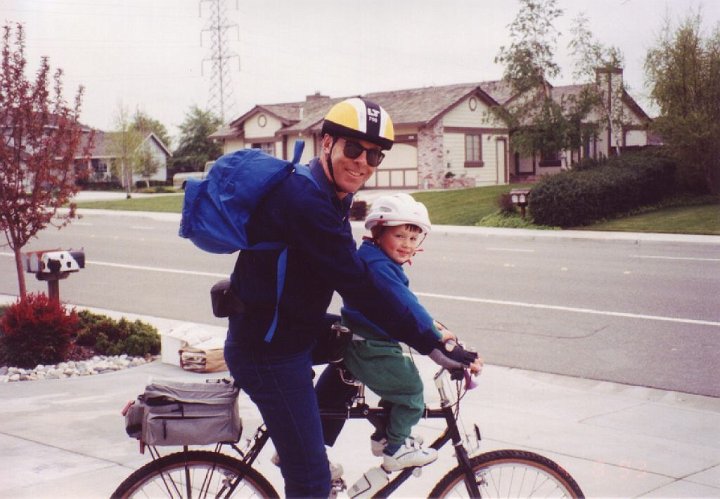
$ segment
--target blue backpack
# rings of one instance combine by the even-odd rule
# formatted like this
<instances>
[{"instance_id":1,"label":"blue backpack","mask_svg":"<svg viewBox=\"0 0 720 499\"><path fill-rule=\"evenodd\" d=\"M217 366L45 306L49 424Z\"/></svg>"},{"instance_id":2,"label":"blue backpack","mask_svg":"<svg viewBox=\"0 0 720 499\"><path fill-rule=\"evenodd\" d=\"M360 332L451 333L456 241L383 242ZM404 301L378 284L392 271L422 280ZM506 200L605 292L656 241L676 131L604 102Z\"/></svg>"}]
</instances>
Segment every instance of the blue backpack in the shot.
<instances>
[{"instance_id":1,"label":"blue backpack","mask_svg":"<svg viewBox=\"0 0 720 499\"><path fill-rule=\"evenodd\" d=\"M279 303L284 283L287 260L287 246L277 242L263 242L252 245L248 241L246 225L258 205L267 194L293 173L301 174L317 185L307 166L298 164L304 147L304 141L296 141L292 162L282 160L255 149L246 149L227 154L217 160L204 180L188 179L186 184L179 235L192 241L196 246L205 251L218 254L227 254L242 250L273 250L282 249L277 264L277 299L274 318L264 339L269 342L272 338L277 324Z\"/></svg>"}]
</instances>

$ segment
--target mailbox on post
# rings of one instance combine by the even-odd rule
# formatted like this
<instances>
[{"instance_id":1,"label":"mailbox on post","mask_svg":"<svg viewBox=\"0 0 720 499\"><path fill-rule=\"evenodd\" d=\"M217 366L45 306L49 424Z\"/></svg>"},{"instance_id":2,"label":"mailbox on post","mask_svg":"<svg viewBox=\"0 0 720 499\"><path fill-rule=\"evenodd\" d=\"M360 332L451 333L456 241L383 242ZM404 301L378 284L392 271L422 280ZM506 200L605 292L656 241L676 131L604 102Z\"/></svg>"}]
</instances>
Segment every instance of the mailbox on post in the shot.
<instances>
[{"instance_id":1,"label":"mailbox on post","mask_svg":"<svg viewBox=\"0 0 720 499\"><path fill-rule=\"evenodd\" d=\"M521 213L522 218L525 218L526 213L526 209L530 193L530 189L512 189L510 192L511 201L516 205L520 207Z\"/></svg>"},{"instance_id":2,"label":"mailbox on post","mask_svg":"<svg viewBox=\"0 0 720 499\"><path fill-rule=\"evenodd\" d=\"M48 282L48 294L49 298L59 304L59 281L68 277L70 273L76 272L85 267L85 255L83 250L67 250L53 249L28 252L24 254L24 262L26 272L35 274L37 279Z\"/></svg>"}]
</instances>

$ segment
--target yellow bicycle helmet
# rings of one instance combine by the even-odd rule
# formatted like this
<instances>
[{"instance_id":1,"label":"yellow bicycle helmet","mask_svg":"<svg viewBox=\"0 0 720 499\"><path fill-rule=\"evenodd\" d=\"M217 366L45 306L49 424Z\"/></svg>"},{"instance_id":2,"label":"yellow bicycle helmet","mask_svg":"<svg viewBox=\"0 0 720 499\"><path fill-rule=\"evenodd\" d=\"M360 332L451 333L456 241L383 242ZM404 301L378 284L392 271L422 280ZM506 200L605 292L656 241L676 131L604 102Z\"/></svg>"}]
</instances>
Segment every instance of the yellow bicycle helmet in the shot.
<instances>
[{"instance_id":1,"label":"yellow bicycle helmet","mask_svg":"<svg viewBox=\"0 0 720 499\"><path fill-rule=\"evenodd\" d=\"M385 150L391 149L394 141L394 129L392 121L387 112L379 105L363 98L355 97L339 102L332 107L325 117L321 132L324 136L326 133L334 137L346 137L369 141L379 146Z\"/></svg>"}]
</instances>

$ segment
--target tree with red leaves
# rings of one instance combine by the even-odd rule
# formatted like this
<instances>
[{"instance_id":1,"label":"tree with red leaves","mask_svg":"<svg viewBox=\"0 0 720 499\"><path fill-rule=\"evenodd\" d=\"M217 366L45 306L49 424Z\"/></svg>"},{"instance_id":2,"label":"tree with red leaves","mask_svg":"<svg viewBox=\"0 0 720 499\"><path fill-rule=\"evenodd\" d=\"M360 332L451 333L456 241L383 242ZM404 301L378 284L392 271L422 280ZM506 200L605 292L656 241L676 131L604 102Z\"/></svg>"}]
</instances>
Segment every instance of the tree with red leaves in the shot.
<instances>
[{"instance_id":1,"label":"tree with red leaves","mask_svg":"<svg viewBox=\"0 0 720 499\"><path fill-rule=\"evenodd\" d=\"M75 207L71 202L68 212L58 213L58 208L67 204L78 189L74 165L76 158L88 157L93 135L79 123L79 115L83 88L78 88L73 108L68 106L62 96L62 69L57 69L52 75L46 56L42 59L34 81L26 80L25 37L23 26L6 24L2 31L2 57L0 69L0 228L6 236L7 244L14 252L21 300L27 295L21 250L41 230L50 225L62 228L76 216Z\"/></svg>"}]
</instances>

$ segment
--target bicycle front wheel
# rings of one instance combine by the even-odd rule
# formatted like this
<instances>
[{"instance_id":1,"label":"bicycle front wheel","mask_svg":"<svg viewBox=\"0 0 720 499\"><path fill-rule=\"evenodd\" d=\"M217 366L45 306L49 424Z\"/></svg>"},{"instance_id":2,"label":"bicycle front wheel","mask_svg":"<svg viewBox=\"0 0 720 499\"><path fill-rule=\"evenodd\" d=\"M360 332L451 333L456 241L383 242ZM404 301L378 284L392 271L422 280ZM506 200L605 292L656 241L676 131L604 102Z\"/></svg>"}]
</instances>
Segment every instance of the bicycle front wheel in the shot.
<instances>
[{"instance_id":1,"label":"bicycle front wheel","mask_svg":"<svg viewBox=\"0 0 720 499\"><path fill-rule=\"evenodd\" d=\"M269 482L255 470L244 463L225 454L207 451L190 451L170 454L148 463L131 474L112 494L112 499L140 498L204 498L208 497L239 498L278 498L278 494Z\"/></svg>"},{"instance_id":2,"label":"bicycle front wheel","mask_svg":"<svg viewBox=\"0 0 720 499\"><path fill-rule=\"evenodd\" d=\"M584 498L583 492L571 475L555 462L532 452L517 450L498 450L475 456L469 460L482 498ZM445 475L431 492L430 497L468 497L469 495L465 481L465 473L457 466Z\"/></svg>"}]
</instances>

